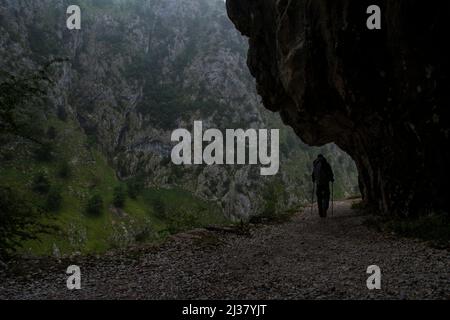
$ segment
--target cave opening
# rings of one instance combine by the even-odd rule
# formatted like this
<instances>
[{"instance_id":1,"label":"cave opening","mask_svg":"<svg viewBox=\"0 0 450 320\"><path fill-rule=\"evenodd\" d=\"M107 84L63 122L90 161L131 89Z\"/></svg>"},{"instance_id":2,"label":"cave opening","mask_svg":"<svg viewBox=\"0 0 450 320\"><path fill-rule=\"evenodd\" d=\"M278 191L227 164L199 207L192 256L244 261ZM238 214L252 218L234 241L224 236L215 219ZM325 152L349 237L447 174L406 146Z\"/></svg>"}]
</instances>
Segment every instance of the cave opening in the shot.
<instances>
[{"instance_id":1,"label":"cave opening","mask_svg":"<svg viewBox=\"0 0 450 320\"><path fill-rule=\"evenodd\" d=\"M447 178L449 174L450 150L446 147L449 143L449 122L447 107L450 100L449 81L449 62L450 48L442 39L446 38L448 4L427 9L413 1L400 0L394 5L387 1L382 1L384 21L380 31L367 30L365 8L368 2L307 1L303 0L287 2L271 0L259 1L227 0L227 10L230 18L241 33L249 38L248 66L257 83L258 91L266 108L280 113L285 123L293 127L297 135L309 145L322 145L333 141L353 158L358 169L360 190L365 203L382 214L408 217L435 212L449 212Z\"/></svg>"}]
</instances>

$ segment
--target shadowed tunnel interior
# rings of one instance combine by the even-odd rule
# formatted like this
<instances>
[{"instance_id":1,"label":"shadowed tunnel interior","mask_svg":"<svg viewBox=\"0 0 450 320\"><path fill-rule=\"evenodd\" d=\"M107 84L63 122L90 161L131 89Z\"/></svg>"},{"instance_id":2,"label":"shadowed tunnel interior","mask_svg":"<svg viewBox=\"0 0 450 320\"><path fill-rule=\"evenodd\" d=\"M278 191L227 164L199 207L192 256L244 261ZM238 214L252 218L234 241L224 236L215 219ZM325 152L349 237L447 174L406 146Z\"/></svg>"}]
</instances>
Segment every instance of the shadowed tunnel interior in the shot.
<instances>
[{"instance_id":1,"label":"shadowed tunnel interior","mask_svg":"<svg viewBox=\"0 0 450 320\"><path fill-rule=\"evenodd\" d=\"M318 145L334 142L351 155L357 164L361 189L365 202L384 213L410 215L437 210L449 211L444 187L447 181L449 156L448 135L449 70L446 21L449 10L449 3L433 1L425 6L419 1L376 1L382 12L382 30L370 30L366 27L367 9L373 1L331 0L309 0L287 1L265 0L227 0L228 15L236 26L249 40L248 65L258 84L258 90L267 108L280 113L284 121L293 127L298 135L309 145Z\"/></svg>"}]
</instances>

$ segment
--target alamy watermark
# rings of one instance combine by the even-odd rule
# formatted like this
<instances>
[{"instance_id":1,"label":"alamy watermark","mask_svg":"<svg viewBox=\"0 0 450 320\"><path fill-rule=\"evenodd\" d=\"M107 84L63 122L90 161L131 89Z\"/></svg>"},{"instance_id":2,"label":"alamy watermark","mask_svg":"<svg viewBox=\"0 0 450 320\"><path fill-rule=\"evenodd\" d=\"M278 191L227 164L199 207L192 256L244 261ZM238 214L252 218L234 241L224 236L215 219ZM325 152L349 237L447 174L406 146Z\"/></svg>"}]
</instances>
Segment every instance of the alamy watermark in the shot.
<instances>
[{"instance_id":1,"label":"alamy watermark","mask_svg":"<svg viewBox=\"0 0 450 320\"><path fill-rule=\"evenodd\" d=\"M370 290L381 290L381 268L376 265L372 265L367 268L367 274L371 274L367 280L366 285L367 283L367 288Z\"/></svg>"},{"instance_id":2,"label":"alamy watermark","mask_svg":"<svg viewBox=\"0 0 450 320\"><path fill-rule=\"evenodd\" d=\"M72 265L67 268L66 274L70 276L67 278L66 285L68 290L81 290L81 270L79 266L75 265ZM381 290L381 268L376 265L372 265L368 267L366 272L370 275L366 282L367 289L372 290ZM235 314L239 314L235 310Z\"/></svg>"},{"instance_id":3,"label":"alamy watermark","mask_svg":"<svg viewBox=\"0 0 450 320\"><path fill-rule=\"evenodd\" d=\"M66 272L69 276L66 282L67 288L70 290L81 290L81 271L80 267L75 265L72 265L68 267Z\"/></svg>"},{"instance_id":4,"label":"alamy watermark","mask_svg":"<svg viewBox=\"0 0 450 320\"><path fill-rule=\"evenodd\" d=\"M80 30L81 28L81 10L79 6L75 5L71 5L66 9L66 14L69 15L66 21L66 25L69 30Z\"/></svg>"},{"instance_id":5,"label":"alamy watermark","mask_svg":"<svg viewBox=\"0 0 450 320\"><path fill-rule=\"evenodd\" d=\"M219 129L209 129L203 132L203 125L202 121L194 121L193 134L186 129L177 129L172 133L171 140L178 143L173 149L171 155L172 162L176 165L246 165L244 164L254 165L261 164L260 174L264 176L276 175L279 170L279 129L259 129L249 129L245 131L242 129L226 129L225 136Z\"/></svg>"}]
</instances>

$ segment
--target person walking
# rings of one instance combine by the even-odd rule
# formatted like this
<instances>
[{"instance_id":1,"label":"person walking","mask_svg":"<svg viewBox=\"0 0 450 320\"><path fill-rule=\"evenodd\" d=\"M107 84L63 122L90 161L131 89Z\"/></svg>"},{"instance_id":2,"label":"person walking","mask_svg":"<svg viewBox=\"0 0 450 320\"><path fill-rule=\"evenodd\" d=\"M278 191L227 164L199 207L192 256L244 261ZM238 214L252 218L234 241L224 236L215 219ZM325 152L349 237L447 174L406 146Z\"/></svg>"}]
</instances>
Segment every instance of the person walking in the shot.
<instances>
[{"instance_id":1,"label":"person walking","mask_svg":"<svg viewBox=\"0 0 450 320\"><path fill-rule=\"evenodd\" d=\"M330 182L334 184L334 174L332 169L330 165L324 156L321 153L314 162L313 167L312 180L316 187L316 192L319 214L321 218L326 218L329 207L330 199Z\"/></svg>"}]
</instances>

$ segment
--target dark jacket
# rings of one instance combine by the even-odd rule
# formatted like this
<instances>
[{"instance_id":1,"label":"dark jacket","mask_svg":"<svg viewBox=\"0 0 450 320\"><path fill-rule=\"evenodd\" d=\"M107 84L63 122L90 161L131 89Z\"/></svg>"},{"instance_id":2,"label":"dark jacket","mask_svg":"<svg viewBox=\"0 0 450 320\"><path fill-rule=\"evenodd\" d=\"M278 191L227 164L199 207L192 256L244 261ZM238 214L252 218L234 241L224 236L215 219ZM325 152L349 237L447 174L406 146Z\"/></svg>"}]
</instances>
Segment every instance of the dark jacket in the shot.
<instances>
[{"instance_id":1,"label":"dark jacket","mask_svg":"<svg viewBox=\"0 0 450 320\"><path fill-rule=\"evenodd\" d=\"M331 167L325 158L318 158L314 161L313 165L313 169L312 178L313 182L318 184L319 185L328 185L330 181L331 182L334 182L334 175Z\"/></svg>"}]
</instances>

